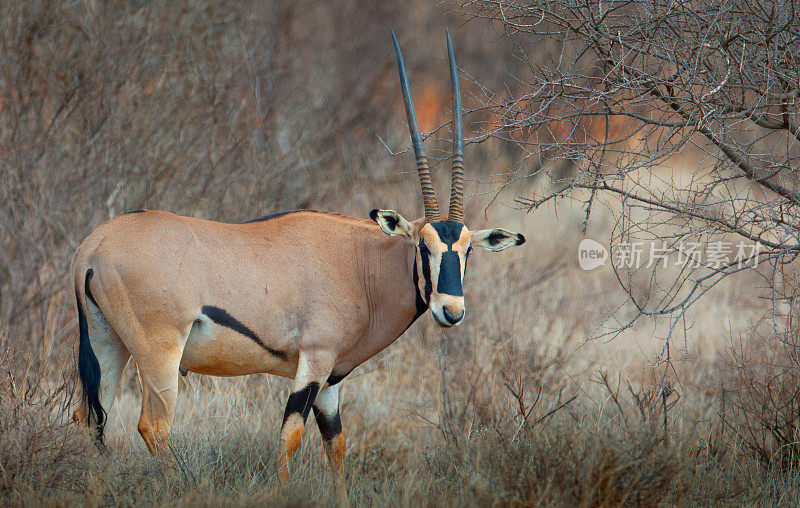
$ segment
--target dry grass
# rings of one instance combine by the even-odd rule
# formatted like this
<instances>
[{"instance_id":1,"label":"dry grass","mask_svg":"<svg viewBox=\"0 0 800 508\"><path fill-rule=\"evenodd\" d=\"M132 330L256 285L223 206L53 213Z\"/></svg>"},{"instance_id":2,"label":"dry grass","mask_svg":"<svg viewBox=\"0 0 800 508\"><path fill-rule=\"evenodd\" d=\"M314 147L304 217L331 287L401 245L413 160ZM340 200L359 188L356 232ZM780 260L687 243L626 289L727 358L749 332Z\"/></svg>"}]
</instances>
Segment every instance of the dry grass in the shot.
<instances>
[{"instance_id":1,"label":"dry grass","mask_svg":"<svg viewBox=\"0 0 800 508\"><path fill-rule=\"evenodd\" d=\"M448 74L440 59L441 24L461 21L422 1L407 9L340 0L323 5L290 2L190 5L121 3L104 9L92 2L4 2L0 54L0 335L0 504L16 505L58 504L186 505L327 504L335 499L319 437L311 422L285 489L274 476L277 434L289 384L268 376L227 379L189 375L182 384L175 421L172 469L149 456L136 430L140 400L134 365L128 365L123 391L109 412L108 451L104 455L67 419L74 386L75 319L67 281L68 259L82 238L113 213L139 208L162 208L185 214L233 221L281 209L312 207L363 216L373 207L395 208L408 217L420 208L408 154L391 157L375 136L376 132L396 150L407 143L386 34L388 26L416 26L424 35L403 41L414 88L426 96L424 117L442 120L449 98L437 100ZM663 363L664 322L643 322L610 341L588 340L623 298L610 269L581 272L575 255L583 212L568 202L527 215L504 206L540 182L526 182L502 194L483 215L493 196L471 196L466 212L470 228L500 226L525 233L530 243L502 254L476 253L471 258L465 286L468 316L465 325L442 334L425 316L391 347L355 371L342 385L342 416L349 447L346 463L351 500L358 505L509 505L798 504L800 468L796 459L798 362L760 324L765 308L751 278L729 279L692 310L683 335L671 344L671 369ZM487 74L481 80L502 80L507 48L491 44L491 27L473 23L456 32L460 60ZM468 176L486 182L514 162L514 153L486 144L468 147ZM588 234L601 239L611 226L599 208ZM435 175L444 190L445 167L438 166ZM470 193L488 188L471 180ZM448 147L433 141L431 153Z\"/></svg>"},{"instance_id":2,"label":"dry grass","mask_svg":"<svg viewBox=\"0 0 800 508\"><path fill-rule=\"evenodd\" d=\"M688 343L686 358L675 362L680 376L668 378L676 389L664 403L659 381L662 369L633 344L655 347L660 342L637 331L606 344L581 342L597 323L602 304L594 291L580 292L590 275L579 271L555 247L479 257L470 266L468 293L471 317L463 327L443 334L424 318L389 349L354 372L342 385L343 417L349 445L347 464L350 495L355 504L454 505L518 504L616 506L622 504L796 504L799 473L791 441L760 441L757 437L773 431L766 413L772 410L788 421L797 398L788 373L798 369L768 337L750 355L761 360L745 365L722 335L701 354ZM22 396L3 380L2 500L13 504L62 503L131 504L326 504L335 499L319 436L311 423L285 489L274 476L277 434L288 386L285 380L268 376L227 379L189 375L181 386L173 446L176 468L170 469L149 456L136 430L139 400L134 367L130 365L125 389L110 412L107 456L96 451L88 438L66 422L62 399L68 392L46 375L44 385ZM712 298L693 320L693 330L712 329L720 317L709 313L718 303ZM523 217L524 224L545 236L553 217ZM529 273L498 290L491 277L507 278L525 267ZM24 356L18 353L4 367L20 376ZM521 227L510 211L501 223ZM61 358L60 371L69 372L71 357ZM756 407L763 410L765 419L753 418ZM26 378L41 379L33 366ZM611 293L613 286L602 285L599 290Z\"/></svg>"}]
</instances>

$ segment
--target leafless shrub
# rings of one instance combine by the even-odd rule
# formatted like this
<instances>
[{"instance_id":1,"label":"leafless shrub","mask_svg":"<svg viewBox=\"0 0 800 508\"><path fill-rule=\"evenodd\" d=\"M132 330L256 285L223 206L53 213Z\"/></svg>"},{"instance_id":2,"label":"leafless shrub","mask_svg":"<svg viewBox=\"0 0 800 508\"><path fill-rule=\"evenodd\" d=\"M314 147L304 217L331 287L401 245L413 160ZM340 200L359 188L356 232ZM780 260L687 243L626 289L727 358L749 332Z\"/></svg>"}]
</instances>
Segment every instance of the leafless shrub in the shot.
<instances>
[{"instance_id":1,"label":"leafless shrub","mask_svg":"<svg viewBox=\"0 0 800 508\"><path fill-rule=\"evenodd\" d=\"M17 496L32 492L45 497L55 492L62 494L80 494L85 487L82 477L91 466L96 453L89 437L81 434L66 418L66 410L72 403L73 384L67 379L54 383L46 383L35 367L35 358L12 344L4 338L0 344L0 425L0 501L17 503L21 501Z\"/></svg>"},{"instance_id":2,"label":"leafless shrub","mask_svg":"<svg viewBox=\"0 0 800 508\"><path fill-rule=\"evenodd\" d=\"M67 276L72 253L86 234L113 215L143 207L230 221L243 220L278 210L311 207L352 184L356 173L369 163L370 156L354 157L348 149L365 136L358 124L367 115L376 131L389 119L388 96L373 92L389 75L369 55L382 50L371 43L376 27L369 16L391 16L393 6L323 5L310 2L213 2L188 6L172 3L107 5L71 0L64 2L32 1L3 2L0 10L0 217L0 322L16 336L41 337L43 357L49 357L51 345L68 344L68 335L52 336L54 332L70 332L72 299ZM335 47L325 41L331 34L318 33L314 44L301 44L310 20L324 20L351 34L348 40ZM318 178L322 171L337 174L336 178ZM370 153L382 152L377 142Z\"/></svg>"},{"instance_id":3,"label":"leafless shrub","mask_svg":"<svg viewBox=\"0 0 800 508\"><path fill-rule=\"evenodd\" d=\"M790 470L800 468L800 366L797 349L766 338L745 343L732 349L722 362L724 384L720 388L720 406L721 420L731 433L730 439L738 442L745 452L752 454L762 463Z\"/></svg>"},{"instance_id":4,"label":"leafless shrub","mask_svg":"<svg viewBox=\"0 0 800 508\"><path fill-rule=\"evenodd\" d=\"M448 115L447 72L435 43L442 34L441 4L369 2L109 3L68 1L0 3L0 331L0 502L11 504L246 504L322 505L334 499L319 439L310 421L287 488L279 487L274 474L274 437L281 418L285 382L259 375L248 379L184 378L172 446L174 470L148 454L135 430L139 404L133 364L112 413L105 456L68 419L72 384L61 382L73 370L74 318L67 274L70 256L81 239L111 215L138 208L156 208L231 222L282 209L320 207L358 214L376 206L404 207L417 188L403 156L391 157L375 136L377 132L395 152L408 144L386 30L392 23L403 40L427 144L439 161L451 150L446 126L435 129ZM727 384L721 414L694 416L703 402L664 389L674 381L661 356L658 375L635 380L631 372L602 369L581 347L598 325L591 319L603 306L585 299L611 295L611 273L588 290L565 253L576 235L563 232L571 214L517 216L497 206L528 235L556 241L534 242L501 272L477 255L470 262L468 298L482 309L463 326L444 335L422 319L383 356L354 372L343 385L343 423L348 439L348 484L354 504L433 505L541 504L574 505L758 503L784 505L798 504L798 469L778 451L794 449L746 412L758 409L746 396L775 398L764 411L790 423L791 375L766 384L767 363L729 386L751 386L735 394ZM592 14L597 4L513 4L486 2L473 2L512 36L498 40L489 23L474 22L458 28L448 13L462 69L487 87L464 81L465 99L484 109L470 113L473 136L468 151L470 190L492 189L530 173L549 172L554 180L519 201L523 207L572 196L582 208L579 219L594 218L603 203L612 211L613 238L654 240L739 234L731 226L772 242L771 230L790 240L795 207L767 187L770 181L791 189L794 160L760 156L778 144L764 138L724 141L739 150L756 145L760 173L753 179L711 151L702 172L691 176L677 192L660 190L671 178L646 179L645 162L661 162L684 147L702 156L712 145L694 141L701 126L731 137L754 119L703 115L729 95L727 88L703 98L725 76L722 49L700 48L712 66L697 73L701 91L677 88L691 118L677 121L667 104L650 116L631 70L638 60L629 52L618 62L585 58L566 70L578 73L576 82L529 49L559 56L563 38L512 25L528 15L574 6L579 15ZM620 280L647 316L665 312L663 280L619 272ZM622 38L600 40L615 55L635 42L636 27L610 15ZM765 284L788 298L797 293L791 264ZM757 447L740 448L737 433L756 424ZM546 97L561 99L546 112L529 87L543 84ZM694 267L700 295L710 284L708 267ZM475 196L466 209L471 220L483 219L481 199ZM578 56L575 37L568 39L563 62ZM518 171L497 176L490 173L508 164ZM511 96L492 94L508 83ZM505 58L514 46L522 58ZM622 108L608 118L605 106ZM708 41L722 41L719 29Z\"/></svg>"},{"instance_id":5,"label":"leafless shrub","mask_svg":"<svg viewBox=\"0 0 800 508\"><path fill-rule=\"evenodd\" d=\"M629 296L628 308L615 317L614 334L644 316L668 318L667 339L680 329L687 310L721 280L754 266L734 248L718 260L697 257L680 270L666 271L657 264L644 267L619 262L618 247L637 242L658 243L675 256L686 254L686 244L697 243L708 248L716 242L759 245L763 286L772 302L776 334L781 341L791 341L786 325L786 314L794 311L794 293L787 293L781 274L800 252L797 224L800 220L800 189L797 178L800 153L799 84L800 19L794 2L781 0L763 2L733 1L720 5L711 1L672 2L512 1L476 0L461 6L476 18L493 20L516 46L518 57L527 64L513 89L482 88L473 116L494 115L475 141L497 138L516 143L521 159L504 183L535 174L550 174L552 180L517 201L530 210L562 198L571 200L585 208L584 232L595 208L603 205L615 215L614 225L609 240L619 283ZM680 157L691 159L689 171L675 172L671 168ZM564 176L558 161L571 160L576 170Z\"/></svg>"}]
</instances>

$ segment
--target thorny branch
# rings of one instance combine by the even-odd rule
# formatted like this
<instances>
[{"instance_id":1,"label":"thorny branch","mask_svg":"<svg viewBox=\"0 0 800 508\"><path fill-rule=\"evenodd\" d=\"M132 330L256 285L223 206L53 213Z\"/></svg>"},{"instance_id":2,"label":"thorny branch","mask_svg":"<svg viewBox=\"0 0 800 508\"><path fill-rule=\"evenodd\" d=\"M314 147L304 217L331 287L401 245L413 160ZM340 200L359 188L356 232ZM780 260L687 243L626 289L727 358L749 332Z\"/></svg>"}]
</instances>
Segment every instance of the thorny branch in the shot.
<instances>
[{"instance_id":1,"label":"thorny branch","mask_svg":"<svg viewBox=\"0 0 800 508\"><path fill-rule=\"evenodd\" d=\"M515 87L496 91L483 86L466 116L484 127L474 138L478 142L496 139L517 147L520 163L506 180L542 175L534 195L521 196L515 201L528 211L564 199L580 201L585 211L584 234L596 207L605 205L615 220L608 243L612 251L621 244L638 240L666 246L678 255L686 242L747 242L760 248L759 263L743 263L731 256L715 264L693 259L680 269L666 270L657 263L643 268L614 263L615 274L635 311L598 333L598 337L615 335L633 325L641 316L663 316L669 320L665 347L692 305L726 277L753 269L768 291L774 329L785 344L798 345L798 340L788 331L799 287L793 266L800 251L800 108L800 28L797 0L676 2L669 0L649 2L569 0L542 1L473 0L461 5L472 17L493 20L514 43L519 59L528 64L522 73L513 76Z\"/></svg>"}]
</instances>

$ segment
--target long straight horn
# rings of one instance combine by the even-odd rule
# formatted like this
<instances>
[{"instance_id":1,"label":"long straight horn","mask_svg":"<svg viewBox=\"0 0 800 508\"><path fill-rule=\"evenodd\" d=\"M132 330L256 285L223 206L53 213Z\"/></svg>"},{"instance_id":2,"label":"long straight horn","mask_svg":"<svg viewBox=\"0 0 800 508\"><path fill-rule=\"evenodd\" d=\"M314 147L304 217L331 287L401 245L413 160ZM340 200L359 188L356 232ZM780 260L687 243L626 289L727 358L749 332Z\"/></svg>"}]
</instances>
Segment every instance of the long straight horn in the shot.
<instances>
[{"instance_id":1,"label":"long straight horn","mask_svg":"<svg viewBox=\"0 0 800 508\"><path fill-rule=\"evenodd\" d=\"M451 183L451 192L448 217L449 221L463 222L463 191L464 187L463 166L463 136L460 92L457 69L449 29L446 29L449 64L453 97L453 126L454 132Z\"/></svg>"},{"instance_id":2,"label":"long straight horn","mask_svg":"<svg viewBox=\"0 0 800 508\"><path fill-rule=\"evenodd\" d=\"M431 177L427 159L425 155L408 82L402 56L397 39L393 31L391 33L395 50L401 87L407 118L411 138L415 154L418 174L420 181L425 212L426 222L435 222L440 220L440 214Z\"/></svg>"}]
</instances>

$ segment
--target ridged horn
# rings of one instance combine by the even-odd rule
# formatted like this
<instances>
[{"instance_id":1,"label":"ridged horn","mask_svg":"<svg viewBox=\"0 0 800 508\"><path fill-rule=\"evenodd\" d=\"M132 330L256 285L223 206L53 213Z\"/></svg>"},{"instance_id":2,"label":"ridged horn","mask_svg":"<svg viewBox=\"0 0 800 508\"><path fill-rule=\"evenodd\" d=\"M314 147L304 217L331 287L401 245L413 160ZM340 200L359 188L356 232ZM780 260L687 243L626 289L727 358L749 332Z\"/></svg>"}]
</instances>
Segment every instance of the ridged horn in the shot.
<instances>
[{"instance_id":1,"label":"ridged horn","mask_svg":"<svg viewBox=\"0 0 800 508\"><path fill-rule=\"evenodd\" d=\"M453 128L454 132L451 180L451 189L448 220L452 221L463 222L463 193L464 189L463 142L462 113L461 108L460 91L457 68L449 29L446 28L447 43L453 102Z\"/></svg>"},{"instance_id":2,"label":"ridged horn","mask_svg":"<svg viewBox=\"0 0 800 508\"><path fill-rule=\"evenodd\" d=\"M417 169L420 181L426 221L435 222L440 220L440 213L437 202L427 159L425 155L418 125L402 56L396 36L392 29L391 33L395 50L401 87L410 134L415 154Z\"/></svg>"}]
</instances>

